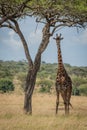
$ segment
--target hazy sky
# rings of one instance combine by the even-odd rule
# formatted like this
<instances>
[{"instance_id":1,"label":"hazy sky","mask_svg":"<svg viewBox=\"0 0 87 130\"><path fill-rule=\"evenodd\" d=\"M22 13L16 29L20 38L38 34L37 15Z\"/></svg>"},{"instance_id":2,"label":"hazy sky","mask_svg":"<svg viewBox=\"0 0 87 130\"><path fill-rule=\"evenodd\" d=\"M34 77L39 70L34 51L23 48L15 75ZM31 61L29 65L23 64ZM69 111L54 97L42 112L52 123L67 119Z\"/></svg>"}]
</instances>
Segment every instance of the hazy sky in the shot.
<instances>
[{"instance_id":1,"label":"hazy sky","mask_svg":"<svg viewBox=\"0 0 87 130\"><path fill-rule=\"evenodd\" d=\"M71 65L78 66L87 66L87 29L84 30L82 29L79 30L79 33L78 33L76 28L71 28L65 27L58 31L58 33L62 33L62 35L64 38L61 42L61 46L63 58L63 62ZM24 50L22 44L18 35L14 32L11 30L4 28L0 28L0 60L21 60L26 59L25 56ZM37 25L33 18L27 18L19 22L20 24L21 29L24 35L25 36L28 43L29 48L31 56L34 59L36 53L39 45L41 41L42 33L41 33L43 25L44 24L39 24L36 31L36 25ZM51 63L57 63L57 50L55 40L54 41L52 37L50 40L50 42L47 48L42 55L42 61L48 62ZM55 32L54 37L56 34Z\"/></svg>"}]
</instances>

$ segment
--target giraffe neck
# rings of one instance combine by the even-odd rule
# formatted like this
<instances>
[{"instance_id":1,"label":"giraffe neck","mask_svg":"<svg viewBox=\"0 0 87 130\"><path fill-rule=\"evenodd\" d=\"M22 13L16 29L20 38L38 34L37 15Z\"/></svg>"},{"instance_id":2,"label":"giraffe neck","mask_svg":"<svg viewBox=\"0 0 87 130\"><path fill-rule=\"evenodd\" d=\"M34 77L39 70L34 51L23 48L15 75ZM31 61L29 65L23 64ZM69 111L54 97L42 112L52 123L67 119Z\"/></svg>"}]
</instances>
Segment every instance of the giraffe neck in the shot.
<instances>
[{"instance_id":1,"label":"giraffe neck","mask_svg":"<svg viewBox=\"0 0 87 130\"><path fill-rule=\"evenodd\" d=\"M59 41L57 45L58 51L58 67L59 71L62 71L64 68L62 57L61 48L60 43Z\"/></svg>"}]
</instances>

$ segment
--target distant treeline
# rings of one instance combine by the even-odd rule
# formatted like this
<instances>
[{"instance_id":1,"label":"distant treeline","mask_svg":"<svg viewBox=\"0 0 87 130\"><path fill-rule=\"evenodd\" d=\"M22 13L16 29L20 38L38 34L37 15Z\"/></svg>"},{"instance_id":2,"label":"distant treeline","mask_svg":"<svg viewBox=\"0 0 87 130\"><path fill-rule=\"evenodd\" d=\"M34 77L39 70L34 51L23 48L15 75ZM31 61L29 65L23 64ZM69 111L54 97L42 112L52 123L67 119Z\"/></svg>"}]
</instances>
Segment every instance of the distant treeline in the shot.
<instances>
[{"instance_id":1,"label":"distant treeline","mask_svg":"<svg viewBox=\"0 0 87 130\"><path fill-rule=\"evenodd\" d=\"M0 79L7 78L11 80L13 80L16 75L18 79L23 83L21 85L23 88L25 80L27 74L28 68L28 64L25 60L21 61L2 61L1 59L0 64ZM57 63L52 63L54 64L43 62L42 63L40 69L38 73L37 78L36 86L40 86L40 87L39 91L42 92L50 92L55 83L56 76L57 70L57 65L58 67ZM82 67L72 66L69 64L64 64L66 69L68 73L71 77L73 82L73 94L76 95L87 95L87 67Z\"/></svg>"}]
</instances>

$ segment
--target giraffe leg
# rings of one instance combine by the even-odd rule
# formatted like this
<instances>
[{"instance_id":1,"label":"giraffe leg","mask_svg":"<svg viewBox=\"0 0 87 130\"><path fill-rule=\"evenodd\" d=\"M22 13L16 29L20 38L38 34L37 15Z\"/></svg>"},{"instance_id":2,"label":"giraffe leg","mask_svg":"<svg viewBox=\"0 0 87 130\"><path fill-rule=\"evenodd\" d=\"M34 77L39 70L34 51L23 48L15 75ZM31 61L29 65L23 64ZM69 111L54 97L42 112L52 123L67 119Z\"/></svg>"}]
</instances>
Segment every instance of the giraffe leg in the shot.
<instances>
[{"instance_id":1,"label":"giraffe leg","mask_svg":"<svg viewBox=\"0 0 87 130\"><path fill-rule=\"evenodd\" d=\"M69 108L71 95L72 89L68 89L67 92L68 90L67 95L67 114L69 114ZM69 88L71 88L70 86Z\"/></svg>"},{"instance_id":2,"label":"giraffe leg","mask_svg":"<svg viewBox=\"0 0 87 130\"><path fill-rule=\"evenodd\" d=\"M67 95L67 91L62 91L61 94L62 97L64 102L65 110L65 116L67 113L68 108Z\"/></svg>"},{"instance_id":3,"label":"giraffe leg","mask_svg":"<svg viewBox=\"0 0 87 130\"><path fill-rule=\"evenodd\" d=\"M65 114L68 115L69 113L69 101L70 100L66 99L66 109Z\"/></svg>"},{"instance_id":4,"label":"giraffe leg","mask_svg":"<svg viewBox=\"0 0 87 130\"><path fill-rule=\"evenodd\" d=\"M65 115L67 115L67 102L66 98L64 102L65 108Z\"/></svg>"},{"instance_id":5,"label":"giraffe leg","mask_svg":"<svg viewBox=\"0 0 87 130\"><path fill-rule=\"evenodd\" d=\"M68 115L69 113L69 104L67 98L64 100L65 110L65 115Z\"/></svg>"},{"instance_id":6,"label":"giraffe leg","mask_svg":"<svg viewBox=\"0 0 87 130\"><path fill-rule=\"evenodd\" d=\"M56 115L58 111L59 101L59 91L57 91L57 95L56 104Z\"/></svg>"},{"instance_id":7,"label":"giraffe leg","mask_svg":"<svg viewBox=\"0 0 87 130\"><path fill-rule=\"evenodd\" d=\"M66 99L65 103L66 101L66 110L65 114L68 115L69 114L69 110L70 100L71 94L69 90L67 90Z\"/></svg>"}]
</instances>

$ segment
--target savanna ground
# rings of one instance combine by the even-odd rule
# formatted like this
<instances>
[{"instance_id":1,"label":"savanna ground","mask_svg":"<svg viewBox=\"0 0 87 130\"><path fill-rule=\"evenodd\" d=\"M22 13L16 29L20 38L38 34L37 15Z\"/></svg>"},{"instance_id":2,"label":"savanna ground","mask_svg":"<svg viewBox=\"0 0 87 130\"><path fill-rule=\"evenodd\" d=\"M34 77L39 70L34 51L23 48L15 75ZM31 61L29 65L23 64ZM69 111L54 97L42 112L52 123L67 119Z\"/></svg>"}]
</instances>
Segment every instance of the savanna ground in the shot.
<instances>
[{"instance_id":1,"label":"savanna ground","mask_svg":"<svg viewBox=\"0 0 87 130\"><path fill-rule=\"evenodd\" d=\"M73 106L73 109L71 108L69 116L65 116L64 113L64 108L62 100L60 102L59 112L58 115L55 115L55 105L56 95L50 94L41 94L35 93L33 96L33 112L32 116L26 115L24 114L23 109L23 105L24 95L22 94L0 94L0 130L87 130L87 97L77 96L72 96L71 102Z\"/></svg>"}]
</instances>

